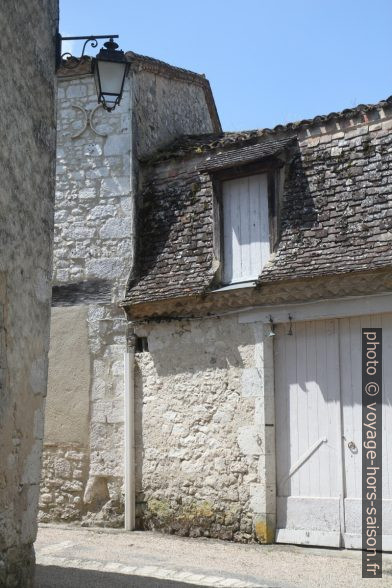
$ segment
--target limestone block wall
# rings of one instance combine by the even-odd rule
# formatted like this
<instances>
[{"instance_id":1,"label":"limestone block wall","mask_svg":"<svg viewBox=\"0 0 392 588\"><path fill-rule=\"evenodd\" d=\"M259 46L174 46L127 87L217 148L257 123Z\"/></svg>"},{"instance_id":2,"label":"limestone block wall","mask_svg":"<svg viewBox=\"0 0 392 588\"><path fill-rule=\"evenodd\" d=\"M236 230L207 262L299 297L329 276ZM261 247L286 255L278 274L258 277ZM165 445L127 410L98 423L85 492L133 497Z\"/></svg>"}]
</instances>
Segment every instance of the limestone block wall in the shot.
<instances>
[{"instance_id":1,"label":"limestone block wall","mask_svg":"<svg viewBox=\"0 0 392 588\"><path fill-rule=\"evenodd\" d=\"M185 132L198 133L212 130L211 107L207 105L206 79L188 73L185 79L179 81L177 69L160 63L152 73L146 71L155 61L136 56L132 59L130 75L126 81L121 105L110 114L98 106L94 81L88 70L88 59L77 75L60 75L58 82L58 110L52 329L49 368L49 390L46 411L46 424L40 519L44 521L82 520L84 524L121 525L123 520L123 436L124 404L123 359L126 325L125 316L117 303L124 298L127 281L133 265L136 209L136 192L138 188L138 158L144 150L153 150L164 142ZM74 451L80 456L80 463L69 457Z\"/></svg>"},{"instance_id":2,"label":"limestone block wall","mask_svg":"<svg viewBox=\"0 0 392 588\"><path fill-rule=\"evenodd\" d=\"M57 148L54 267L53 279L54 285L73 284L83 281L93 281L96 295L107 296L108 302L122 294L121 286L126 280L132 254L131 197L130 175L131 157L130 99L131 87L128 79L125 85L122 102L112 113L108 113L98 106L95 86L92 75L73 79L59 78Z\"/></svg>"},{"instance_id":3,"label":"limestone block wall","mask_svg":"<svg viewBox=\"0 0 392 588\"><path fill-rule=\"evenodd\" d=\"M155 151L182 135L202 134L220 131L219 122L214 119L208 103L208 91L199 83L195 84L183 79L177 75L170 79L170 73L163 76L156 75L156 71L145 71L141 70L134 75L133 82L133 92L134 140L134 147L139 157L151 156Z\"/></svg>"},{"instance_id":4,"label":"limestone block wall","mask_svg":"<svg viewBox=\"0 0 392 588\"><path fill-rule=\"evenodd\" d=\"M95 518L104 503L111 500L121 503L123 427L122 364L125 328L123 314L117 307L117 300L122 296L132 259L132 209L130 177L131 157L130 101L131 85L127 80L121 105L110 115L97 105L96 89L91 75L74 78L60 78L58 91L57 168L54 259L52 328L49 373L49 391L46 412L46 425L40 519L46 522L57 520L66 521Z\"/></svg>"},{"instance_id":5,"label":"limestone block wall","mask_svg":"<svg viewBox=\"0 0 392 588\"><path fill-rule=\"evenodd\" d=\"M43 407L47 381L47 356L49 339L50 287L52 248L55 146L55 36L58 19L58 6L56 0L8 0L0 5L1 48L0 55L1 82L0 151L1 171L0 194L0 381L0 586L24 588L33 586L34 564L33 542L35 541L43 431Z\"/></svg>"},{"instance_id":6,"label":"limestone block wall","mask_svg":"<svg viewBox=\"0 0 392 588\"><path fill-rule=\"evenodd\" d=\"M241 326L236 315L212 319L167 322L137 326L136 335L148 337L149 352L136 353L135 395L137 524L139 528L161 530L182 535L214 537L246 542L256 539L263 542L272 540L274 525L274 448L273 379L271 338L266 337L262 323Z\"/></svg>"}]
</instances>

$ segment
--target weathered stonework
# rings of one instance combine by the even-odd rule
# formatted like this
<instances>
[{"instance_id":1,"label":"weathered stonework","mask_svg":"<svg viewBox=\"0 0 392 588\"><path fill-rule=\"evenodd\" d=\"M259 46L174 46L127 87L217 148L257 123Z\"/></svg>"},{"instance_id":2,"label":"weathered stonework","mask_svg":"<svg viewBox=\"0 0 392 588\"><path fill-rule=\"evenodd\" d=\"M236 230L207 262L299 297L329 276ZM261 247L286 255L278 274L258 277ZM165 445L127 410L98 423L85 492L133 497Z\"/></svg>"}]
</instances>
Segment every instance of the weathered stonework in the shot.
<instances>
[{"instance_id":1,"label":"weathered stonework","mask_svg":"<svg viewBox=\"0 0 392 588\"><path fill-rule=\"evenodd\" d=\"M142 325L137 326L137 335L148 337L149 353L136 353L136 401L135 412L136 434L136 486L137 521L140 528L161 530L189 536L203 536L247 542L255 539L262 540L268 526L274 527L274 507L266 503L265 488L273 488L273 469L266 472L266 462L273 452L271 433L265 426L266 420L273 425L273 400L270 407L269 389L274 376L268 370L270 340L264 338L263 326L238 325L238 316L224 318Z\"/></svg>"},{"instance_id":2,"label":"weathered stonework","mask_svg":"<svg viewBox=\"0 0 392 588\"><path fill-rule=\"evenodd\" d=\"M54 284L59 285L105 278L112 284L117 278L119 283L126 281L128 268L132 261L131 241L132 237L131 214L130 152L131 148L130 115L130 85L125 86L122 104L112 113L107 113L100 107L96 110L97 102L94 81L90 76L79 79L59 79L58 102L57 160L56 204L55 211ZM80 135L76 136L84 128L84 116L80 108L90 113L95 108L94 128L105 136L99 135L89 126ZM120 294L115 291L112 295Z\"/></svg>"},{"instance_id":3,"label":"weathered stonework","mask_svg":"<svg viewBox=\"0 0 392 588\"><path fill-rule=\"evenodd\" d=\"M0 396L0 586L10 588L32 587L34 580L34 556L33 545L36 535L36 517L38 505L43 427L43 407L47 381L47 356L49 339L50 289L53 219L55 139L55 37L58 19L58 6L55 0L8 0L0 6L0 67L2 74L0 89L1 112L0 123L1 142L0 149L1 170L0 201Z\"/></svg>"},{"instance_id":4,"label":"weathered stonework","mask_svg":"<svg viewBox=\"0 0 392 588\"><path fill-rule=\"evenodd\" d=\"M121 105L110 114L98 106L94 81L89 71L90 59L85 57L77 71L61 69L58 82L57 179L56 187L52 333L49 370L49 390L46 414L45 463L41 493L41 520L82 520L84 524L121 526L124 520L122 487L123 481L124 362L126 319L117 302L123 298L135 254L134 221L138 205L136 196L139 179L139 158L172 140L181 134L219 131L220 127L208 82L204 77L141 56L127 54L131 59L130 75L126 81ZM72 444L83 454L83 468L69 464L71 479L55 475L55 460L67 460L67 448ZM75 481L75 490L70 489L71 480ZM67 381L66 373L75 374Z\"/></svg>"},{"instance_id":5,"label":"weathered stonework","mask_svg":"<svg viewBox=\"0 0 392 588\"><path fill-rule=\"evenodd\" d=\"M324 300L326 308L333 299L391 292L390 167L392 98L384 102L276 129L181 138L143 162L143 205L139 219L139 255L123 306L137 335L148 338L148 353L136 354L137 487L138 524L142 527L187 535L269 543L275 540L276 494L273 335L268 322L277 304L284 315L286 303ZM222 287L219 277L222 264L220 184L224 179L267 172L273 177L273 188L268 192L277 232L271 257L256 282ZM242 323L236 311L252 309L254 323Z\"/></svg>"},{"instance_id":6,"label":"weathered stonework","mask_svg":"<svg viewBox=\"0 0 392 588\"><path fill-rule=\"evenodd\" d=\"M219 289L198 295L177 297L140 303L130 306L128 302L123 303L130 319L136 321L143 320L147 317L154 319L219 315L220 313L251 306L258 307L271 307L271 305L298 302L309 302L324 299L341 298L347 296L361 296L384 293L392 290L392 271L387 267L376 270L335 274L303 279L290 279L262 284L258 287L239 288L234 290L227 290Z\"/></svg>"},{"instance_id":7,"label":"weathered stonework","mask_svg":"<svg viewBox=\"0 0 392 588\"><path fill-rule=\"evenodd\" d=\"M391 266L392 217L391 206L390 172L392 136L392 105L379 112L375 109L379 119L368 121L362 121L354 127L304 139L299 144L299 152L289 168L281 218L281 240L275 256L259 277L261 283L289 278L296 278L380 268Z\"/></svg>"},{"instance_id":8,"label":"weathered stonework","mask_svg":"<svg viewBox=\"0 0 392 588\"><path fill-rule=\"evenodd\" d=\"M75 78L60 78L58 91L57 172L55 215L55 236L53 281L55 290L53 320L64 320L66 325L57 344L55 327L52 334L47 421L47 442L53 446L45 449L46 466L41 491L48 501L42 508L42 520L79 520L101 504L99 497L86 504L84 497L89 479L98 476L111 480L122 476L122 366L124 318L114 301L122 294L132 260L131 139L131 118L130 114L131 88L128 80L121 105L110 115L98 106L93 78L89 75ZM90 380L83 385L83 395L87 403L86 423L79 430L71 431L80 414L69 422L68 407L80 402L77 388L66 391L70 384L62 375L65 366L78 377L87 370ZM53 476L53 458L71 442L83 453L83 468L74 467L79 474L63 480ZM73 338L82 325L86 332L86 339L79 353ZM49 502L48 486L53 486L53 500ZM80 309L79 314L70 315L71 308ZM69 484L77 485L73 495ZM58 508L58 499L66 508ZM53 440L51 431L58 431Z\"/></svg>"},{"instance_id":9,"label":"weathered stonework","mask_svg":"<svg viewBox=\"0 0 392 588\"><path fill-rule=\"evenodd\" d=\"M50 522L54 520L65 522L71 522L80 519L85 510L83 500L84 491L88 474L88 451L76 445L61 446L44 443L42 474L44 482L41 488L40 503L40 513L39 518L40 522Z\"/></svg>"},{"instance_id":10,"label":"weathered stonework","mask_svg":"<svg viewBox=\"0 0 392 588\"><path fill-rule=\"evenodd\" d=\"M179 137L188 134L217 132L221 130L218 116L208 80L204 77L176 68L154 66L151 60L146 63L143 59L138 64L132 55L128 53L134 73L133 79L134 97L133 108L134 120L134 146L139 158L150 156L156 152L157 148L163 147Z\"/></svg>"},{"instance_id":11,"label":"weathered stonework","mask_svg":"<svg viewBox=\"0 0 392 588\"><path fill-rule=\"evenodd\" d=\"M194 161L183 161L179 164L160 165L158 169L146 170L144 188L141 196L143 203L138 229L141 242L135 267L129 283L133 303L144 301L147 296L155 300L174 297L180 292L196 294L201 293L210 285L214 277L213 231L214 227L212 211L213 203L211 198L213 191L212 181L208 174L199 172Z\"/></svg>"},{"instance_id":12,"label":"weathered stonework","mask_svg":"<svg viewBox=\"0 0 392 588\"><path fill-rule=\"evenodd\" d=\"M42 504L43 520L82 520L83 525L122 526L124 519L123 489L124 381L124 361L126 322L120 311L119 301L130 319L127 362L133 360L132 343L136 343L135 382L127 369L128 391L135 390L137 527L186 535L268 543L274 540L276 520L275 432L273 346L268 316L260 315L253 324L241 322L237 311L252 307L392 291L389 213L389 167L391 100L283 127L240 133L222 133L212 105L209 87L204 77L128 52L131 66L123 103L114 118L96 107L93 81L88 74L89 58L85 59L77 76L61 78L59 99L62 113L60 121L54 299L57 315L69 327L67 359L83 376L80 387L89 403L89 432L70 437L71 426L54 444L47 438ZM271 209L272 255L258 280L235 288L221 288L222 265L220 187L227 176L269 173L269 203ZM78 395L61 383L60 351L53 328L48 413L52 432L61 420L56 397ZM69 445L74 442L81 463L73 464ZM83 337L84 344L74 359L73 354ZM77 335L81 315L85 329ZM60 462L66 475L57 472Z\"/></svg>"}]
</instances>

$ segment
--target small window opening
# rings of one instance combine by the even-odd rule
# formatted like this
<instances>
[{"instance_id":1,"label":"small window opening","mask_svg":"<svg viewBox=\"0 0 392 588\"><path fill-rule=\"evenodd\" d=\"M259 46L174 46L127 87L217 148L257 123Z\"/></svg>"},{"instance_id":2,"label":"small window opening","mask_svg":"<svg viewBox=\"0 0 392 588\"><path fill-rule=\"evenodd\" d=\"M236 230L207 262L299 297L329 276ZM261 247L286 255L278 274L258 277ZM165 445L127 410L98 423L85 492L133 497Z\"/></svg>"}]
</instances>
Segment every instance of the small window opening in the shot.
<instances>
[{"instance_id":1,"label":"small window opening","mask_svg":"<svg viewBox=\"0 0 392 588\"><path fill-rule=\"evenodd\" d=\"M146 337L136 337L136 345L135 349L136 353L139 353L148 352L148 338Z\"/></svg>"}]
</instances>

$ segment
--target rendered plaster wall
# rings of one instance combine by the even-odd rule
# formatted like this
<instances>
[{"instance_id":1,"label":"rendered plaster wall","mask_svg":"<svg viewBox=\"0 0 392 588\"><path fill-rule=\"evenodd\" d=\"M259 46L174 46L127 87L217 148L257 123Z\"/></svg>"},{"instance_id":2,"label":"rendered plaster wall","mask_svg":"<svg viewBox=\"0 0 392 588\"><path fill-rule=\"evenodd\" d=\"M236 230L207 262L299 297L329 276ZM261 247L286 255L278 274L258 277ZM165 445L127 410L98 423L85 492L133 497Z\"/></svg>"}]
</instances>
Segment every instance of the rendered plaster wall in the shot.
<instances>
[{"instance_id":1,"label":"rendered plaster wall","mask_svg":"<svg viewBox=\"0 0 392 588\"><path fill-rule=\"evenodd\" d=\"M53 308L51 343L51 352L49 358L49 385L46 412L46 425L40 507L40 522L83 520L83 525L121 526L123 522L123 501L122 497L123 467L123 363L124 326L122 317L117 317L117 311L113 305L83 305Z\"/></svg>"},{"instance_id":2,"label":"rendered plaster wall","mask_svg":"<svg viewBox=\"0 0 392 588\"><path fill-rule=\"evenodd\" d=\"M45 429L45 441L49 443L80 443L82 447L87 447L89 440L89 402L90 380L90 355L88 345L87 318L87 306L56 307L52 309L49 360L52 367L49 373L48 384L48 392L46 404L46 411L47 419ZM56 389L61 389L62 395L55 394Z\"/></svg>"},{"instance_id":3,"label":"rendered plaster wall","mask_svg":"<svg viewBox=\"0 0 392 588\"><path fill-rule=\"evenodd\" d=\"M0 67L2 74L0 97L2 108L0 120L1 143L0 147L1 173L0 196L0 364L0 464L0 586L24 588L33 586L34 566L33 542L35 541L43 431L43 406L47 382L47 357L49 340L50 286L53 220L55 140L55 52L54 41L58 17L58 2L50 0L8 0L0 5L1 44L0 49Z\"/></svg>"},{"instance_id":4,"label":"rendered plaster wall","mask_svg":"<svg viewBox=\"0 0 392 588\"><path fill-rule=\"evenodd\" d=\"M90 355L88 344L87 319L87 306L56 307L52 309L49 361L48 393L45 411L46 415L44 453L42 472L44 482L42 486L40 501L40 522L49 522L54 519L69 521L80 519L84 512L83 497L88 478L89 453ZM61 390L61 394L57 394L56 390Z\"/></svg>"},{"instance_id":5,"label":"rendered plaster wall","mask_svg":"<svg viewBox=\"0 0 392 588\"><path fill-rule=\"evenodd\" d=\"M168 322L137 327L137 335L148 337L149 352L136 353L136 395L135 399L137 523L139 528L161 530L182 535L214 537L245 542L256 539L262 542L272 541L275 523L274 482L274 435L272 349L271 338L265 337L263 324L239 325L237 315L226 318Z\"/></svg>"}]
</instances>

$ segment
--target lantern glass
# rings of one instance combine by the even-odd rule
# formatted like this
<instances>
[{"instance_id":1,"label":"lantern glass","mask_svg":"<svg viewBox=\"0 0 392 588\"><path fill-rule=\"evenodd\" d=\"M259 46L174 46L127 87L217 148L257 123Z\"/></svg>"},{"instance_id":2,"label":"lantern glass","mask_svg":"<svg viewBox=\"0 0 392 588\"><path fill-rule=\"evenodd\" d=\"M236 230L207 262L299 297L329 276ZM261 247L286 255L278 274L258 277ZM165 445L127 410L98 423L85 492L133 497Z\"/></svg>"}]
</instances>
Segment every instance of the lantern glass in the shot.
<instances>
[{"instance_id":1,"label":"lantern glass","mask_svg":"<svg viewBox=\"0 0 392 588\"><path fill-rule=\"evenodd\" d=\"M102 104L104 108L110 112L120 103L121 99L126 75L129 68L129 63L126 58L123 51L117 50L118 46L111 38L104 46L93 61L93 69L98 97L98 102Z\"/></svg>"}]
</instances>

